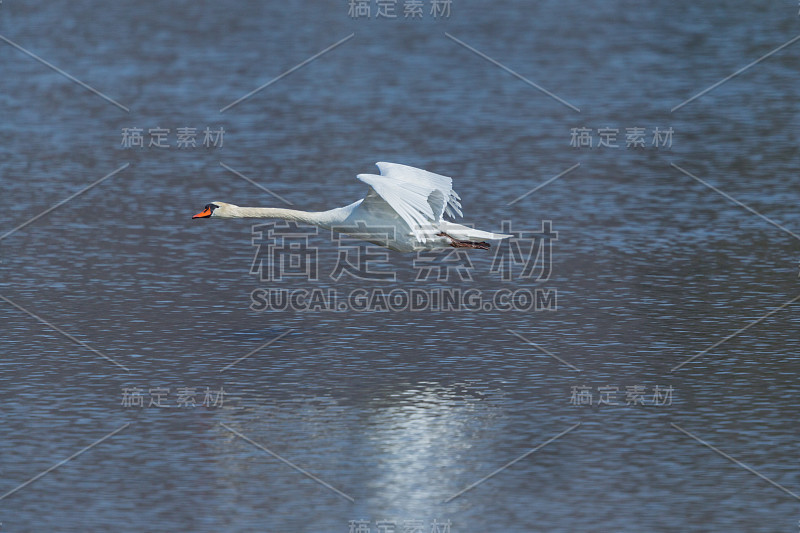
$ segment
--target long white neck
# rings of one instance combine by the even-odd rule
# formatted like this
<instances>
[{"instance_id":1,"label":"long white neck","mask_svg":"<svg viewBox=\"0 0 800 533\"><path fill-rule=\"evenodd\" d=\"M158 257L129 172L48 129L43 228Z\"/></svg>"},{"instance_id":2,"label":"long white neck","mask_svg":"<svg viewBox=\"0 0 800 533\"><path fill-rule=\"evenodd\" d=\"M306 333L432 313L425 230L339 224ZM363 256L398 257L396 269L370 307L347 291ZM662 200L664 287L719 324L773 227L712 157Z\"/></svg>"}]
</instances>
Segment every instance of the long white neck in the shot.
<instances>
[{"instance_id":1,"label":"long white neck","mask_svg":"<svg viewBox=\"0 0 800 533\"><path fill-rule=\"evenodd\" d=\"M282 208L250 207L242 207L230 205L220 215L226 218L266 218L281 219L325 227L329 227L333 224L340 223L346 219L355 203L350 206L319 212L308 212L299 210Z\"/></svg>"},{"instance_id":2,"label":"long white neck","mask_svg":"<svg viewBox=\"0 0 800 533\"><path fill-rule=\"evenodd\" d=\"M307 212L299 210L280 208L242 207L237 206L230 209L230 216L237 218L273 218L314 224L321 213L316 212Z\"/></svg>"}]
</instances>

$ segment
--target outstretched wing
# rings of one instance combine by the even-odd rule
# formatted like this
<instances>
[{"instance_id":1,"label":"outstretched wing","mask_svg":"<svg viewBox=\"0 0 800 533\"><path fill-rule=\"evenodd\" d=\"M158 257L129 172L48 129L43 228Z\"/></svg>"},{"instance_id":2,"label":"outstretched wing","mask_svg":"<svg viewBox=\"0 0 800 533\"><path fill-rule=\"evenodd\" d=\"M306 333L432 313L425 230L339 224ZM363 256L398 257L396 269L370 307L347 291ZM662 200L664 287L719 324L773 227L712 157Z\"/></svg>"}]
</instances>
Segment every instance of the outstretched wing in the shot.
<instances>
[{"instance_id":1,"label":"outstretched wing","mask_svg":"<svg viewBox=\"0 0 800 533\"><path fill-rule=\"evenodd\" d=\"M441 199L438 203L433 211L438 221L445 213L450 217L462 216L460 197L452 188L452 178L437 174L421 169L405 165L378 161L377 165L382 175L394 180L405 182L417 183L440 193Z\"/></svg>"},{"instance_id":2,"label":"outstretched wing","mask_svg":"<svg viewBox=\"0 0 800 533\"><path fill-rule=\"evenodd\" d=\"M436 228L446 212L449 217L462 216L459 196L453 191L451 178L409 166L391 163L379 162L377 165L382 175L366 174L358 174L358 179L368 184L372 189L365 200L369 200L373 192L385 201L409 226L417 239L424 242L426 229Z\"/></svg>"}]
</instances>

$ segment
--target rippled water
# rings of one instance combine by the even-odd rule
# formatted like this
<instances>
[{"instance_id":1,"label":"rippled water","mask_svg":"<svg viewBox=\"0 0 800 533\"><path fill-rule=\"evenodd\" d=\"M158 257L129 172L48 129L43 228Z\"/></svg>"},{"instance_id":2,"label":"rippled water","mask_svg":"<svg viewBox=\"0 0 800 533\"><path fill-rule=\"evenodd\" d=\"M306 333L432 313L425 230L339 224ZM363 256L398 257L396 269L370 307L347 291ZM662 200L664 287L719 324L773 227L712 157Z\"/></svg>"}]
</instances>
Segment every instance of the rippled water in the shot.
<instances>
[{"instance_id":1,"label":"rippled water","mask_svg":"<svg viewBox=\"0 0 800 533\"><path fill-rule=\"evenodd\" d=\"M422 20L384 19L349 18L347 3L24 3L8 0L0 4L0 34L129 109L128 113L5 42L0 42L0 176L3 194L2 235L127 163L127 168L0 240L3 356L0 360L0 520L4 531L168 530L209 531L347 531L357 519L379 532L379 521L451 524L451 531L795 531L800 518L798 454L798 304L787 306L672 372L676 366L798 296L798 162L798 44L791 45L674 112L670 109L800 34L797 6L789 2L512 2L452 1L450 17L433 19L427 0ZM397 282L330 280L338 247L323 233L310 240L319 251L320 279L262 282L249 271L256 251L248 221L193 221L189 217L210 201L281 206L279 201L221 166L221 162L304 209L317 210L350 203L365 191L354 177L380 160L406 163L453 176L470 224L496 232L504 219L534 232L548 219L557 233L550 280L504 282L490 272L492 254L474 250L472 281L416 281L412 255L389 254ZM257 288L334 288L343 292L372 288L549 288L557 291L558 310L537 312L254 312L249 293ZM170 148L121 146L122 128L170 128ZM177 149L176 129L225 129L223 147ZM220 109L352 33L353 38L224 112ZM456 38L576 107L575 111L460 45ZM570 147L571 129L593 129L594 149ZM597 148L598 128L618 128L617 148ZM626 128L645 128L646 147L626 149ZM144 390L144 407L122 406L123 388ZM674 130L671 148L650 145L655 127ZM197 388L196 407L175 407L181 387ZM647 405L625 405L625 389L644 386ZM596 405L603 386L619 387L618 405ZM782 226L786 232L689 176L688 172ZM589 386L594 405L573 405L572 389ZM150 389L170 389L164 407L149 406ZM673 389L670 403L652 405L654 387ZM222 405L202 406L206 389L225 392ZM515 199L576 164L580 166L515 203ZM71 456L67 462L22 488L15 488Z\"/></svg>"}]
</instances>

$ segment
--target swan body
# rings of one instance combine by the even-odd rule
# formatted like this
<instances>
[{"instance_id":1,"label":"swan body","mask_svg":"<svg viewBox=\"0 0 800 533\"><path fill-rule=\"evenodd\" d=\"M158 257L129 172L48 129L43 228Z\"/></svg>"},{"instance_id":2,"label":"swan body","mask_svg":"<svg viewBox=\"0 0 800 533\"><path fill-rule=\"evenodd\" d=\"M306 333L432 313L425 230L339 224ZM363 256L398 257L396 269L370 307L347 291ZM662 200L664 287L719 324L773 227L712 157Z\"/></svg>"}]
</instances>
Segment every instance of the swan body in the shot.
<instances>
[{"instance_id":1,"label":"swan body","mask_svg":"<svg viewBox=\"0 0 800 533\"><path fill-rule=\"evenodd\" d=\"M192 218L275 218L313 225L342 233L400 252L410 252L448 247L460 247L488 249L490 244L482 241L504 239L512 236L479 230L445 220L443 216L462 216L460 198L452 188L451 178L413 167L394 163L378 162L379 174L360 174L356 177L370 186L365 198L343 207L317 212L280 208L243 207L223 202L212 202Z\"/></svg>"}]
</instances>

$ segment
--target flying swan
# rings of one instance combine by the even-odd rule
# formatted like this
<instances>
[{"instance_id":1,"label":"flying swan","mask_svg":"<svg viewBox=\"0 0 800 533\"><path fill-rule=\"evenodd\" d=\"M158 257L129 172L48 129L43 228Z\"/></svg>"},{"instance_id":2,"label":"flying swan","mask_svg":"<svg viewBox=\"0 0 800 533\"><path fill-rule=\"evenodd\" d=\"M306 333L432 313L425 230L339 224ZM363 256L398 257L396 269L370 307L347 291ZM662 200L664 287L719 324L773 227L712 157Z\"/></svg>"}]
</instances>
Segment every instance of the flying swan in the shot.
<instances>
[{"instance_id":1,"label":"flying swan","mask_svg":"<svg viewBox=\"0 0 800 533\"><path fill-rule=\"evenodd\" d=\"M410 252L448 247L486 249L490 246L485 240L499 240L512 236L482 231L444 220L444 216L462 216L460 197L452 188L452 178L405 165L378 161L379 174L360 174L356 177L370 187L365 197L347 206L319 212L308 212L286 208L244 207L217 201L205 205L204 210L191 218L274 218L308 224L350 235L359 239L400 252Z\"/></svg>"}]
</instances>

